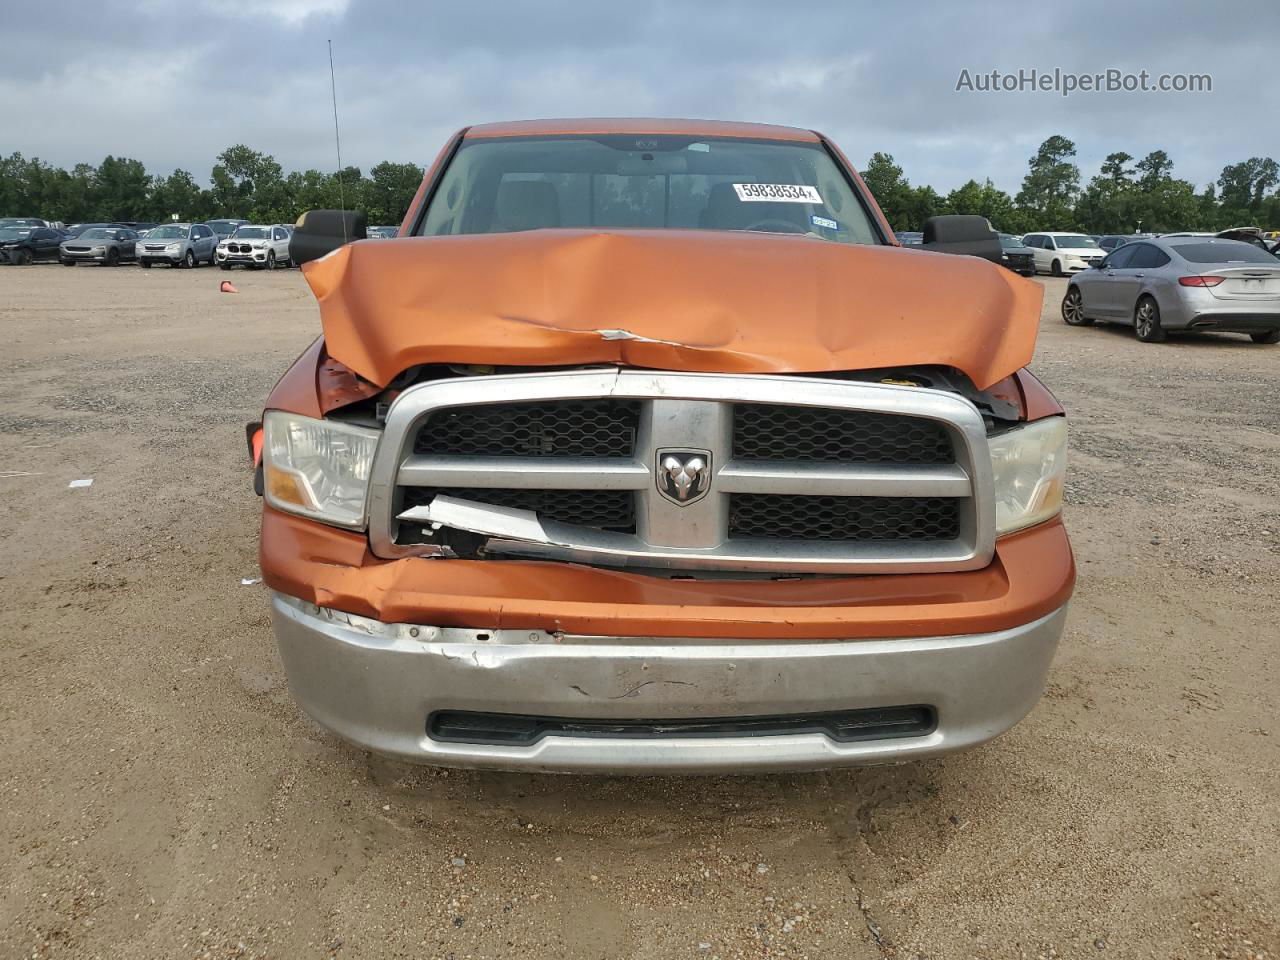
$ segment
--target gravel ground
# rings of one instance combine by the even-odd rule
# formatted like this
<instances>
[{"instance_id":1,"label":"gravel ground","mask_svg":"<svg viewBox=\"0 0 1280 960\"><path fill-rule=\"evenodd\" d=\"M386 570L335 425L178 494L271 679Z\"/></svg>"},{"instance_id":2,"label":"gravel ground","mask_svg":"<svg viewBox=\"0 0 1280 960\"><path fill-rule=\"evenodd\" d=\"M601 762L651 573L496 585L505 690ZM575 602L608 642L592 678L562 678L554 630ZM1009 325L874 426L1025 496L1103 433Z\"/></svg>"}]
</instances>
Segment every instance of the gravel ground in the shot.
<instances>
[{"instance_id":1,"label":"gravel ground","mask_svg":"<svg viewBox=\"0 0 1280 960\"><path fill-rule=\"evenodd\" d=\"M1064 283L1050 280L1036 369L1074 417L1067 515L1082 576L1044 701L1010 735L969 754L901 767L782 777L613 779L452 772L387 764L344 745L311 724L291 702L270 634L264 587L240 582L256 576L257 499L251 493L242 432L278 375L319 330L314 303L296 271L232 275L240 295L218 294L218 270L0 268L0 316L10 345L0 363L0 588L0 957L103 957L1038 958L1043 957L1280 958L1280 656L1279 350L1229 336L1144 345L1120 328L1067 329L1056 317Z\"/></svg>"}]
</instances>

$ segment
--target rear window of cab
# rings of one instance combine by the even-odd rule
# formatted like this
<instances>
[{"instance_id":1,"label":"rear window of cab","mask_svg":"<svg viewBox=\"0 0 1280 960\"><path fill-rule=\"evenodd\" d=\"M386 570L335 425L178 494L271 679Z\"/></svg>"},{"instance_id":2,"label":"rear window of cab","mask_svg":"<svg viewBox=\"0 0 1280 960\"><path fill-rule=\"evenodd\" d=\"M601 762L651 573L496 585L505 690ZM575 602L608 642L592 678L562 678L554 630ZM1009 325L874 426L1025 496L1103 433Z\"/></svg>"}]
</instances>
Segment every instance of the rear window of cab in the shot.
<instances>
[{"instance_id":1,"label":"rear window of cab","mask_svg":"<svg viewBox=\"0 0 1280 960\"><path fill-rule=\"evenodd\" d=\"M809 235L833 242L872 244L884 242L844 173L821 143L712 137L611 135L464 139L432 195L416 234L429 236L510 232L553 227L597 228L748 230Z\"/></svg>"}]
</instances>

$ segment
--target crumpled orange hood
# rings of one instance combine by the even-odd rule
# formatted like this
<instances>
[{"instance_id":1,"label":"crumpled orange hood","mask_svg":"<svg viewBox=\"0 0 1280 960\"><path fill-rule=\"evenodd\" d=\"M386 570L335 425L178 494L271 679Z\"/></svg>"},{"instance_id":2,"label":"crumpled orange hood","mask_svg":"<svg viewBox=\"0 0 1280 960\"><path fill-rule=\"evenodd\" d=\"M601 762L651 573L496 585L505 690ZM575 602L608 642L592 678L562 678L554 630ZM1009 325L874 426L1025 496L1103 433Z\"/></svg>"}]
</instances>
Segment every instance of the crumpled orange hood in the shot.
<instances>
[{"instance_id":1,"label":"crumpled orange hood","mask_svg":"<svg viewBox=\"0 0 1280 960\"><path fill-rule=\"evenodd\" d=\"M617 231L555 229L517 233L359 241L302 267L319 304L328 354L381 387L407 368L426 363L546 366L604 363L677 371L762 373L821 372L939 364L960 369L982 389L1026 366L1033 353L1042 300L1042 288L984 260L884 246L843 245L800 236L685 230Z\"/></svg>"}]
</instances>

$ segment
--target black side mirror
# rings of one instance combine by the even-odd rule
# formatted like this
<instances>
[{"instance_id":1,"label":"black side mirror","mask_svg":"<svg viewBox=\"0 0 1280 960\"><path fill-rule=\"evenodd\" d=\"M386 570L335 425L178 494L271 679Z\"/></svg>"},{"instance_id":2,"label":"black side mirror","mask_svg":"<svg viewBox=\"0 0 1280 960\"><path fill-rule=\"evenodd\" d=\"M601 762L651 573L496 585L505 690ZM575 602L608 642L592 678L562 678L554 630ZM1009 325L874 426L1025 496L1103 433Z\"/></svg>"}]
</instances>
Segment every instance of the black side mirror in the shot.
<instances>
[{"instance_id":1,"label":"black side mirror","mask_svg":"<svg viewBox=\"0 0 1280 960\"><path fill-rule=\"evenodd\" d=\"M351 211L318 209L305 212L298 218L289 245L290 259L296 264L306 263L324 256L349 242L367 238L367 214L362 211Z\"/></svg>"},{"instance_id":2,"label":"black side mirror","mask_svg":"<svg viewBox=\"0 0 1280 960\"><path fill-rule=\"evenodd\" d=\"M929 218L923 225L923 248L928 251L974 256L982 258L998 264L1002 262L1003 252L998 236L984 217L973 215L946 215Z\"/></svg>"}]
</instances>

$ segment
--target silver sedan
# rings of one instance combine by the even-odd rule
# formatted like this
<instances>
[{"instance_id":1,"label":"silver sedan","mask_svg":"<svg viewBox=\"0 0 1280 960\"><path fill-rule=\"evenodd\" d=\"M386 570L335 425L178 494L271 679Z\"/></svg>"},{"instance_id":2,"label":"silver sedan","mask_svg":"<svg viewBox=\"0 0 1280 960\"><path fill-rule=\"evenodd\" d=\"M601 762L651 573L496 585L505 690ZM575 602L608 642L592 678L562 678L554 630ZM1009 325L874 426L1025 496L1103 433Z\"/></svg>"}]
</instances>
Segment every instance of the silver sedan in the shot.
<instances>
[{"instance_id":1,"label":"silver sedan","mask_svg":"<svg viewBox=\"0 0 1280 960\"><path fill-rule=\"evenodd\" d=\"M1208 237L1166 237L1128 243L1120 247L1095 266L1072 276L1061 306L1065 323L1079 326L1101 321L1133 325L1139 341L1162 342L1168 331L1209 331L1246 333L1257 343L1280 343L1280 258L1246 242Z\"/></svg>"}]
</instances>

